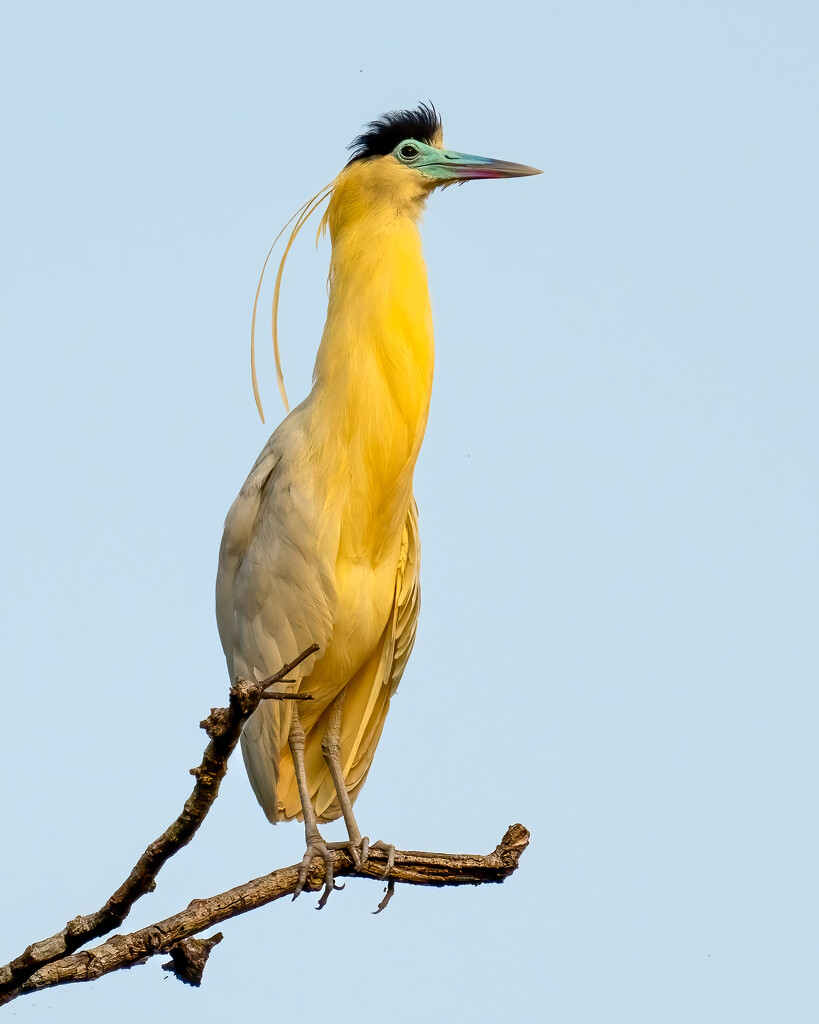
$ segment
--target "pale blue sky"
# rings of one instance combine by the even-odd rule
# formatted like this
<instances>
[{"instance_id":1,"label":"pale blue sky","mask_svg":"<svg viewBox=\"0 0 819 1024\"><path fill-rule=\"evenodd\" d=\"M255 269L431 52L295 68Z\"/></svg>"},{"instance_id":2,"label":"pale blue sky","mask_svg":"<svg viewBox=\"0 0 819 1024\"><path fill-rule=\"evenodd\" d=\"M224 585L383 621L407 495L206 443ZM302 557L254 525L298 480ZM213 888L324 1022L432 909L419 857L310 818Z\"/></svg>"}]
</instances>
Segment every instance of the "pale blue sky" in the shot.
<instances>
[{"instance_id":1,"label":"pale blue sky","mask_svg":"<svg viewBox=\"0 0 819 1024\"><path fill-rule=\"evenodd\" d=\"M487 852L518 819L534 836L519 873L502 887L441 891L400 889L387 914L372 918L380 887L354 880L318 915L311 895L228 923L198 993L165 976L156 962L102 981L22 999L6 1012L22 1021L316 1020L467 1021L544 1020L573 1024L811 1021L817 1018L817 528L817 7L810 2L358 5L232 3L29 3L5 3L0 51L3 100L2 330L2 639L5 656L1 961L101 903L180 808L205 741L196 723L225 698L228 683L213 617L213 581L223 516L268 433L255 416L247 365L250 311L260 263L282 222L338 170L360 125L388 109L434 100L451 147L543 167L540 178L477 183L432 197L424 229L438 345L431 419L415 482L421 512L423 605L418 641L357 810L366 832L402 847ZM170 864L131 919L136 927L301 856L301 827L267 825L237 759L202 834ZM304 396L323 319L327 244L314 253L306 231L287 267L280 319L290 399ZM272 358L264 342L259 370L271 428L278 417Z\"/></svg>"}]
</instances>

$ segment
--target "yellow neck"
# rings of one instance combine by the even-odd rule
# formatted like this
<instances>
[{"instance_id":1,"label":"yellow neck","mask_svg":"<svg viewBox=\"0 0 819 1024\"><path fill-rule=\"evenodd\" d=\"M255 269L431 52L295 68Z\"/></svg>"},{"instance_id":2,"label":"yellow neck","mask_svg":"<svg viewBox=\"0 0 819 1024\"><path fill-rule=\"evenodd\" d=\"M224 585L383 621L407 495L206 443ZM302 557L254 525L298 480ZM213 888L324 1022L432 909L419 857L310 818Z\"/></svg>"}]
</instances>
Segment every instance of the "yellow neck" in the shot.
<instances>
[{"instance_id":1,"label":"yellow neck","mask_svg":"<svg viewBox=\"0 0 819 1024\"><path fill-rule=\"evenodd\" d=\"M315 365L313 389L309 401L309 448L325 473L329 503L341 513L342 543L351 557L379 558L400 538L411 496L412 476L427 421L432 382L434 345L426 272L417 224L424 196L408 196L384 186L383 178L374 184L372 168L354 166L341 174L327 214L333 243L327 320Z\"/></svg>"}]
</instances>

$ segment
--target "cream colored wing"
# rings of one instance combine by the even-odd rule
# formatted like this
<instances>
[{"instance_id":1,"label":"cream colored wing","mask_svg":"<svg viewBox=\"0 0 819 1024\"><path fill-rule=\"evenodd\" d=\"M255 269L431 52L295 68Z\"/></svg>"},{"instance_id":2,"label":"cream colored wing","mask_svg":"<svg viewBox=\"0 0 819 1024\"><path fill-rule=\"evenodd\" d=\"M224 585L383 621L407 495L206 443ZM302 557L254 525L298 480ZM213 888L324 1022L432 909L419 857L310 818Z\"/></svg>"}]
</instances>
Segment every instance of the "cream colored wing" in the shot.
<instances>
[{"instance_id":1,"label":"cream colored wing","mask_svg":"<svg viewBox=\"0 0 819 1024\"><path fill-rule=\"evenodd\" d=\"M228 514L221 547L216 589L217 621L230 675L262 680L315 642L320 651L294 670L293 679L308 676L331 640L335 600L334 565L331 558L323 558L319 549L319 512L314 501L295 482L284 452L299 450L298 430L291 417L277 430L262 453ZM242 749L250 780L258 800L271 822L278 820L277 782L279 761L286 744L290 721L290 702L267 701L260 705L245 727L242 737Z\"/></svg>"},{"instance_id":2,"label":"cream colored wing","mask_svg":"<svg viewBox=\"0 0 819 1024\"><path fill-rule=\"evenodd\" d=\"M272 437L255 464L226 517L219 555L216 583L216 614L219 636L227 662L229 675L233 680L238 673L234 671L234 637L235 633L234 592L236 577L252 538L262 499L262 491L274 471L279 460L271 445Z\"/></svg>"},{"instance_id":3,"label":"cream colored wing","mask_svg":"<svg viewBox=\"0 0 819 1024\"><path fill-rule=\"evenodd\" d=\"M348 791L354 802L366 779L382 732L391 699L397 688L413 646L420 607L420 550L417 507L413 498L405 524L396 576L394 601L391 618L378 644L347 685L342 722L341 759ZM311 793L319 822L334 821L341 813L332 781L323 758L321 743L330 711L329 707L309 731L306 738L305 760ZM279 781L280 818L301 818L301 808L291 760L283 750Z\"/></svg>"}]
</instances>

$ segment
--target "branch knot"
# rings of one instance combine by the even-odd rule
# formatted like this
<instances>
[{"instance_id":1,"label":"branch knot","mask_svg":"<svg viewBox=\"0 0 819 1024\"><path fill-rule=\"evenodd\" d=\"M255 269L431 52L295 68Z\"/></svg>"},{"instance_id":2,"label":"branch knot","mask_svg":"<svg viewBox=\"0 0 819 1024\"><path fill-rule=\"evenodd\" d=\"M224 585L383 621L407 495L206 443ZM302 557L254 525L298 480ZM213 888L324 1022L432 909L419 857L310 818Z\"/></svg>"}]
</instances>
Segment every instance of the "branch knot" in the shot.
<instances>
[{"instance_id":1,"label":"branch knot","mask_svg":"<svg viewBox=\"0 0 819 1024\"><path fill-rule=\"evenodd\" d=\"M219 932L208 938L202 939L190 938L183 940L169 950L172 959L161 965L163 969L171 972L183 982L197 988L201 983L205 966L213 946L222 941L223 934Z\"/></svg>"}]
</instances>

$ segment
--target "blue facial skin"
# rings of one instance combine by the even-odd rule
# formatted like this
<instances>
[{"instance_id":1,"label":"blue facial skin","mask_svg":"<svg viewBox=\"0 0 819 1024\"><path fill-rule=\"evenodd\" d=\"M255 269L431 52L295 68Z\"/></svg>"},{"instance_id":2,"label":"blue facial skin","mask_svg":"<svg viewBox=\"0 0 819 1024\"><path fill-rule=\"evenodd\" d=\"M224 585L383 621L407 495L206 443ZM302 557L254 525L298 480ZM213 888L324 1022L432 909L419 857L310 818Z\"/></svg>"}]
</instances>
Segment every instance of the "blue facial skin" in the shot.
<instances>
[{"instance_id":1,"label":"blue facial skin","mask_svg":"<svg viewBox=\"0 0 819 1024\"><path fill-rule=\"evenodd\" d=\"M393 149L392 156L401 163L418 171L442 183L448 181L525 176L542 173L540 170L520 164L437 148L413 139L406 139Z\"/></svg>"}]
</instances>

